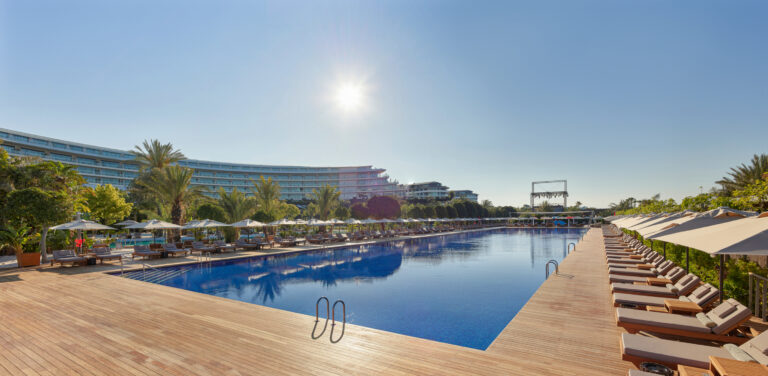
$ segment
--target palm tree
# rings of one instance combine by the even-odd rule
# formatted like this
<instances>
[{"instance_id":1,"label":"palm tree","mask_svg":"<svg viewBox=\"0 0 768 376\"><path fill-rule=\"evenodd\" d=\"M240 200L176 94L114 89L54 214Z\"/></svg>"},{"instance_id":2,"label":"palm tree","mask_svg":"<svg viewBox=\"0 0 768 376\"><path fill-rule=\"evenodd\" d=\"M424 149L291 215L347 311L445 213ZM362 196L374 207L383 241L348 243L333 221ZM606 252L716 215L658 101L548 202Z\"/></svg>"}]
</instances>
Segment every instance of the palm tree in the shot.
<instances>
[{"instance_id":1,"label":"palm tree","mask_svg":"<svg viewBox=\"0 0 768 376\"><path fill-rule=\"evenodd\" d=\"M23 252L24 245L30 240L29 232L30 228L22 224L19 226L15 226L9 225L5 228L0 228L0 249L9 248L18 256Z\"/></svg>"},{"instance_id":2,"label":"palm tree","mask_svg":"<svg viewBox=\"0 0 768 376\"><path fill-rule=\"evenodd\" d=\"M219 188L218 192L219 196L218 200L218 204L224 211L227 222L236 222L246 218L251 215L255 207L255 201L251 198L246 197L246 195L235 187L231 193L227 193L223 188Z\"/></svg>"},{"instance_id":3,"label":"palm tree","mask_svg":"<svg viewBox=\"0 0 768 376\"><path fill-rule=\"evenodd\" d=\"M763 178L764 174L768 173L768 154L755 154L752 159L749 165L743 163L739 166L732 168L728 174L729 176L724 177L716 183L721 185L726 193L731 193L736 190L742 190L748 185Z\"/></svg>"},{"instance_id":4,"label":"palm tree","mask_svg":"<svg viewBox=\"0 0 768 376\"><path fill-rule=\"evenodd\" d=\"M176 224L181 224L185 216L186 207L192 201L204 197L205 188L198 186L191 186L191 181L193 174L193 170L176 165L168 166L149 175L147 180L141 183L143 188L149 192L160 202L166 205L170 204L170 213L171 221Z\"/></svg>"},{"instance_id":5,"label":"palm tree","mask_svg":"<svg viewBox=\"0 0 768 376\"><path fill-rule=\"evenodd\" d=\"M131 151L140 165L142 170L161 169L186 158L180 151L173 148L172 143L162 144L157 140L154 139L150 141L145 140L142 146L135 146L135 150Z\"/></svg>"},{"instance_id":6,"label":"palm tree","mask_svg":"<svg viewBox=\"0 0 768 376\"><path fill-rule=\"evenodd\" d=\"M258 181L251 180L254 186L251 189L258 209L270 216L276 215L281 205L280 198L280 187L278 183L273 181L271 177L266 179L262 175Z\"/></svg>"},{"instance_id":7,"label":"palm tree","mask_svg":"<svg viewBox=\"0 0 768 376\"><path fill-rule=\"evenodd\" d=\"M481 204L482 206L483 207L487 209L492 209L493 207L493 205L491 201L486 199L487 200L483 200Z\"/></svg>"},{"instance_id":8,"label":"palm tree","mask_svg":"<svg viewBox=\"0 0 768 376\"><path fill-rule=\"evenodd\" d=\"M323 220L327 220L331 212L339 203L340 192L337 187L326 184L322 186L319 190L313 188L313 200L315 204L318 217Z\"/></svg>"}]
</instances>

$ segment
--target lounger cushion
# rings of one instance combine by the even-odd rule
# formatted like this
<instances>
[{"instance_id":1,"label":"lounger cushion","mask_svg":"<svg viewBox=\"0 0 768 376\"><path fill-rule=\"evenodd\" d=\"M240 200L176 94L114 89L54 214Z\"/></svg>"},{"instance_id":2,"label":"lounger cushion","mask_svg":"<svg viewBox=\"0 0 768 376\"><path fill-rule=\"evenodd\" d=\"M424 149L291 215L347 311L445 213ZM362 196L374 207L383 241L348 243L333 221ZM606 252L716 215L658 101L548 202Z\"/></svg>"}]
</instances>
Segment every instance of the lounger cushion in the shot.
<instances>
[{"instance_id":1,"label":"lounger cushion","mask_svg":"<svg viewBox=\"0 0 768 376\"><path fill-rule=\"evenodd\" d=\"M630 283L639 282L646 282L648 277L640 276L635 276L615 274L609 274L609 278L610 282Z\"/></svg>"},{"instance_id":2,"label":"lounger cushion","mask_svg":"<svg viewBox=\"0 0 768 376\"><path fill-rule=\"evenodd\" d=\"M671 284L666 284L666 286L665 287L670 290L670 291L674 293L678 293L679 291L679 289L675 286Z\"/></svg>"},{"instance_id":3,"label":"lounger cushion","mask_svg":"<svg viewBox=\"0 0 768 376\"><path fill-rule=\"evenodd\" d=\"M706 315L713 321L718 324L716 327L712 328L712 332L716 334L726 334L733 327L751 317L751 311L745 306L734 299L729 299L724 303L729 303L735 307L735 310L729 310L731 313L724 317L714 316L710 314Z\"/></svg>"},{"instance_id":4,"label":"lounger cushion","mask_svg":"<svg viewBox=\"0 0 768 376\"><path fill-rule=\"evenodd\" d=\"M628 376L658 376L658 374L648 372L635 369L631 369L629 370L628 371Z\"/></svg>"},{"instance_id":5,"label":"lounger cushion","mask_svg":"<svg viewBox=\"0 0 768 376\"><path fill-rule=\"evenodd\" d=\"M60 257L55 259L56 261L61 262L68 262L83 261L84 259L83 257L73 256L71 257Z\"/></svg>"},{"instance_id":6,"label":"lounger cushion","mask_svg":"<svg viewBox=\"0 0 768 376\"><path fill-rule=\"evenodd\" d=\"M665 306L664 300L668 298L661 297L657 297L641 295L634 294L620 293L613 293L613 300L615 304L633 304L645 306L656 306L661 307Z\"/></svg>"},{"instance_id":7,"label":"lounger cushion","mask_svg":"<svg viewBox=\"0 0 768 376\"><path fill-rule=\"evenodd\" d=\"M693 290L697 287L700 282L700 278L692 274L688 274L680 279L675 285L678 291L676 292L680 295L687 295Z\"/></svg>"},{"instance_id":8,"label":"lounger cushion","mask_svg":"<svg viewBox=\"0 0 768 376\"><path fill-rule=\"evenodd\" d=\"M708 284L706 284L701 286L694 290L691 294L693 297L700 298L707 294L712 286Z\"/></svg>"},{"instance_id":9,"label":"lounger cushion","mask_svg":"<svg viewBox=\"0 0 768 376\"><path fill-rule=\"evenodd\" d=\"M625 354L645 359L658 361L667 363L680 364L709 369L709 356L722 357L722 358L733 359L730 352L722 348L661 339L625 333L622 333L622 343ZM677 316L662 313L662 315Z\"/></svg>"},{"instance_id":10,"label":"lounger cushion","mask_svg":"<svg viewBox=\"0 0 768 376\"><path fill-rule=\"evenodd\" d=\"M737 307L733 305L729 302L725 301L710 312L710 316L711 315L721 318L724 318L733 312L736 311Z\"/></svg>"},{"instance_id":11,"label":"lounger cushion","mask_svg":"<svg viewBox=\"0 0 768 376\"><path fill-rule=\"evenodd\" d=\"M723 344L723 348L727 350L735 360L736 359L740 361L751 362L756 362L756 360L745 351L739 347L733 344L729 343L724 345Z\"/></svg>"},{"instance_id":12,"label":"lounger cushion","mask_svg":"<svg viewBox=\"0 0 768 376\"><path fill-rule=\"evenodd\" d=\"M673 281L677 280L678 279L684 275L685 273L684 269L683 269L679 267L674 267L674 268L667 273L666 273L665 277Z\"/></svg>"},{"instance_id":13,"label":"lounger cushion","mask_svg":"<svg viewBox=\"0 0 768 376\"><path fill-rule=\"evenodd\" d=\"M703 324L695 317L658 312L654 312L622 308L617 308L617 320L619 323L638 324L650 327L657 327L669 329L675 329L693 332L704 333L709 333L710 329Z\"/></svg>"},{"instance_id":14,"label":"lounger cushion","mask_svg":"<svg viewBox=\"0 0 768 376\"><path fill-rule=\"evenodd\" d=\"M642 285L638 285L626 283L612 283L611 288L613 292L627 292L645 294L662 296L669 297L676 297L677 295L665 287L658 286Z\"/></svg>"},{"instance_id":15,"label":"lounger cushion","mask_svg":"<svg viewBox=\"0 0 768 376\"><path fill-rule=\"evenodd\" d=\"M681 301L687 302L691 302L691 301L688 297L684 296L680 296L678 299Z\"/></svg>"},{"instance_id":16,"label":"lounger cushion","mask_svg":"<svg viewBox=\"0 0 768 376\"><path fill-rule=\"evenodd\" d=\"M764 331L764 332L757 336L740 346L740 348L749 354L753 358L762 364L768 364L768 331Z\"/></svg>"},{"instance_id":17,"label":"lounger cushion","mask_svg":"<svg viewBox=\"0 0 768 376\"><path fill-rule=\"evenodd\" d=\"M713 321L705 314L702 312L698 312L695 317L704 325L709 328L714 328L717 324Z\"/></svg>"},{"instance_id":18,"label":"lounger cushion","mask_svg":"<svg viewBox=\"0 0 768 376\"><path fill-rule=\"evenodd\" d=\"M633 268L615 268L609 267L608 272L612 274L630 275L641 276L654 277L658 275L648 270L644 270Z\"/></svg>"}]
</instances>

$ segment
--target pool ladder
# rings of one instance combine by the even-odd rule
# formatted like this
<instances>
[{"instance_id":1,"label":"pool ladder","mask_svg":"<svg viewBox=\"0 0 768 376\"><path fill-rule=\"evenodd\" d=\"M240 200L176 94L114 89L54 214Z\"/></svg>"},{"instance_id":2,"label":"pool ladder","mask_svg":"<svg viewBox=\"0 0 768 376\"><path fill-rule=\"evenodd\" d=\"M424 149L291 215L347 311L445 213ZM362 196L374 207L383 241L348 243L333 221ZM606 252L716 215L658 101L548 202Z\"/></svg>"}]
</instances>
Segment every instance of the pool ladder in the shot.
<instances>
[{"instance_id":1,"label":"pool ladder","mask_svg":"<svg viewBox=\"0 0 768 376\"><path fill-rule=\"evenodd\" d=\"M576 249L576 243L572 242L568 244L567 249L567 253L570 253L571 251L571 246L573 246L573 251L577 250Z\"/></svg>"},{"instance_id":2,"label":"pool ladder","mask_svg":"<svg viewBox=\"0 0 768 376\"><path fill-rule=\"evenodd\" d=\"M559 266L557 261L552 259L547 262L545 270L546 274L545 273L545 278L548 278L549 274L550 274L549 269L550 264L554 264L555 268L555 274L559 274Z\"/></svg>"},{"instance_id":3,"label":"pool ladder","mask_svg":"<svg viewBox=\"0 0 768 376\"><path fill-rule=\"evenodd\" d=\"M329 314L332 322L331 326L330 341L333 343L340 341L343 336L346 322L346 305L344 301L340 299L336 300L331 307L330 302L326 296L321 296L316 302L316 313L315 328L319 320L319 306L320 302L324 300L326 303L326 326ZM333 337L333 331L336 324L335 315L335 308L340 302L342 306L342 330L341 335L338 339L334 340ZM322 332L316 337L315 337L313 328L313 332L312 339L320 338L325 330L325 327Z\"/></svg>"}]
</instances>

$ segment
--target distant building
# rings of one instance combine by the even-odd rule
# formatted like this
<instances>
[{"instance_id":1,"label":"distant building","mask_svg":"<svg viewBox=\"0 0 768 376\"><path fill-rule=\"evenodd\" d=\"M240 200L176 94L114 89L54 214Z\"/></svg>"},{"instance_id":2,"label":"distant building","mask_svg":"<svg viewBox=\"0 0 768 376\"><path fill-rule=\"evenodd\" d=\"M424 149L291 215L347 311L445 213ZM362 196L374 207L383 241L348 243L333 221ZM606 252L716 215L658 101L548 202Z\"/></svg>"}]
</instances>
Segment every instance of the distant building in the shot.
<instances>
[{"instance_id":1,"label":"distant building","mask_svg":"<svg viewBox=\"0 0 768 376\"><path fill-rule=\"evenodd\" d=\"M407 187L406 197L410 199L423 199L428 200L432 199L437 200L444 200L449 198L448 187L438 182L434 181L430 182L427 182L408 184Z\"/></svg>"},{"instance_id":2,"label":"distant building","mask_svg":"<svg viewBox=\"0 0 768 376\"><path fill-rule=\"evenodd\" d=\"M458 199L464 199L475 202L478 202L478 195L471 190L450 190L448 195L453 194L453 198Z\"/></svg>"},{"instance_id":3,"label":"distant building","mask_svg":"<svg viewBox=\"0 0 768 376\"><path fill-rule=\"evenodd\" d=\"M384 195L406 197L406 187L388 179L384 169L367 166L330 167L280 166L242 164L185 159L177 164L194 170L192 185L207 187L212 196L220 187L229 193L235 188L251 196L251 179L255 180L263 176L275 180L280 186L282 200L302 200L311 194L312 190L326 184L338 187L341 192L341 199L366 198ZM126 190L131 182L139 173L139 166L130 152L126 151L66 141L0 128L0 146L13 156L33 156L74 166L90 186L110 184L121 190Z\"/></svg>"}]
</instances>

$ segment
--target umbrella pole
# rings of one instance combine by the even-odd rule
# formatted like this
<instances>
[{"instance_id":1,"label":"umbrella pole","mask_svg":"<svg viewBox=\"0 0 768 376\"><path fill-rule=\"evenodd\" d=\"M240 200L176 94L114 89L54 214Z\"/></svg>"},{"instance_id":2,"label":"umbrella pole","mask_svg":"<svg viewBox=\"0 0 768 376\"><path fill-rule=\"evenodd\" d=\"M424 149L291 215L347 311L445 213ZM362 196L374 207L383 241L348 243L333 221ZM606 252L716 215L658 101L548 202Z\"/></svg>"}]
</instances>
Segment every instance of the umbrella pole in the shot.
<instances>
[{"instance_id":1,"label":"umbrella pole","mask_svg":"<svg viewBox=\"0 0 768 376\"><path fill-rule=\"evenodd\" d=\"M720 254L720 264L719 277L720 301L722 304L724 297L724 275L725 277L724 268L724 254Z\"/></svg>"},{"instance_id":2,"label":"umbrella pole","mask_svg":"<svg viewBox=\"0 0 768 376\"><path fill-rule=\"evenodd\" d=\"M686 247L686 273L689 273L689 256L690 248L688 247Z\"/></svg>"}]
</instances>

